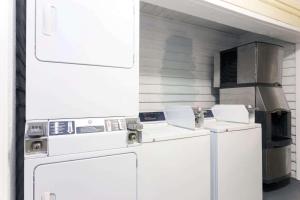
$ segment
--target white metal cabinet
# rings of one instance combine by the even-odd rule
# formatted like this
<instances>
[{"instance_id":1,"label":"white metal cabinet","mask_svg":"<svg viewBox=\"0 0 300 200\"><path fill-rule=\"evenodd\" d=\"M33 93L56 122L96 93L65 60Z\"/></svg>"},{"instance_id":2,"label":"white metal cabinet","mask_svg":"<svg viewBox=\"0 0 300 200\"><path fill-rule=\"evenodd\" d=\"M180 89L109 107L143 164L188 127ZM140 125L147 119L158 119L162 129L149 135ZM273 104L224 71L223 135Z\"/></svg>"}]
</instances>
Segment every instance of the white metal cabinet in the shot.
<instances>
[{"instance_id":1,"label":"white metal cabinet","mask_svg":"<svg viewBox=\"0 0 300 200\"><path fill-rule=\"evenodd\" d=\"M134 14L134 0L56 0L36 0L36 53L36 57L42 61L69 63L106 66L123 67L129 68L133 66L134 46L134 25L135 21Z\"/></svg>"},{"instance_id":2,"label":"white metal cabinet","mask_svg":"<svg viewBox=\"0 0 300 200\"><path fill-rule=\"evenodd\" d=\"M213 136L214 139L217 144L217 158L215 158L217 163L217 177L218 200L262 200L262 178L261 145L261 129L259 128L246 130L217 133L217 138Z\"/></svg>"},{"instance_id":3,"label":"white metal cabinet","mask_svg":"<svg viewBox=\"0 0 300 200\"><path fill-rule=\"evenodd\" d=\"M122 154L118 155L94 158L70 161L48 164L44 164L37 167L34 172L34 182L35 200L101 200L99 199L108 200L135 200L137 194L136 190L137 186L136 179L137 179L136 172L136 155L132 153Z\"/></svg>"},{"instance_id":4,"label":"white metal cabinet","mask_svg":"<svg viewBox=\"0 0 300 200\"><path fill-rule=\"evenodd\" d=\"M210 200L210 135L202 136L149 143L145 143L140 147L138 164L139 174L139 189L138 198L142 200Z\"/></svg>"}]
</instances>

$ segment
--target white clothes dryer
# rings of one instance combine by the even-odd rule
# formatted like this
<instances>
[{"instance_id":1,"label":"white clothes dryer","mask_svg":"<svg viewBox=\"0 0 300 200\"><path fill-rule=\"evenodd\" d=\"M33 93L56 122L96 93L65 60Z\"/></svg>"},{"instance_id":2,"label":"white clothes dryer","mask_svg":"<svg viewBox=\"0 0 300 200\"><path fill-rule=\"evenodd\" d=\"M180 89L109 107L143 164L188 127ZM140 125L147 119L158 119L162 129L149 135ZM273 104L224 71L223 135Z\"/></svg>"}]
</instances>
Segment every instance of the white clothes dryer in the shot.
<instances>
[{"instance_id":1,"label":"white clothes dryer","mask_svg":"<svg viewBox=\"0 0 300 200\"><path fill-rule=\"evenodd\" d=\"M135 148L129 148L127 144L127 132L125 118L87 118L85 119L71 119L40 121L32 121L27 124L25 139L24 183L25 183L24 200L66 200L70 199L75 200L81 200L85 199L92 200L106 199L117 200L137 200L137 156Z\"/></svg>"}]
</instances>

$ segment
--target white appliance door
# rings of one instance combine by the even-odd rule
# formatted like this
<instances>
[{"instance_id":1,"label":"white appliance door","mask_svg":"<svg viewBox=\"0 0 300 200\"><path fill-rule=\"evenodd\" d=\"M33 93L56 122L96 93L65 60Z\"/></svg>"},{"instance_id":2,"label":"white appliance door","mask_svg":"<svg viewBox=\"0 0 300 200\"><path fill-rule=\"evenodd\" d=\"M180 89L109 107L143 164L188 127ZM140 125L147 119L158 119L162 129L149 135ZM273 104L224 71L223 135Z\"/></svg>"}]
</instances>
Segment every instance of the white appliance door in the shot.
<instances>
[{"instance_id":1,"label":"white appliance door","mask_svg":"<svg viewBox=\"0 0 300 200\"><path fill-rule=\"evenodd\" d=\"M134 0L36 0L36 43L35 47L37 59L41 61L78 64L129 68L133 66L134 44Z\"/></svg>"},{"instance_id":2,"label":"white appliance door","mask_svg":"<svg viewBox=\"0 0 300 200\"><path fill-rule=\"evenodd\" d=\"M138 199L145 200L210 200L210 136L201 136L199 137L187 138L167 141L148 143L142 145L140 150L138 166L139 166L139 188Z\"/></svg>"},{"instance_id":3,"label":"white appliance door","mask_svg":"<svg viewBox=\"0 0 300 200\"><path fill-rule=\"evenodd\" d=\"M252 129L240 131L235 131L217 134L217 143L218 141L217 150L217 166L218 185L217 183L218 191L218 200L262 200L262 158L261 129L257 128L258 129Z\"/></svg>"},{"instance_id":4,"label":"white appliance door","mask_svg":"<svg viewBox=\"0 0 300 200\"><path fill-rule=\"evenodd\" d=\"M116 200L136 200L137 191L136 190L136 156L132 152L131 154L127 154L102 157L80 160L71 161L49 164L41 165L37 167L34 173L34 200Z\"/></svg>"}]
</instances>

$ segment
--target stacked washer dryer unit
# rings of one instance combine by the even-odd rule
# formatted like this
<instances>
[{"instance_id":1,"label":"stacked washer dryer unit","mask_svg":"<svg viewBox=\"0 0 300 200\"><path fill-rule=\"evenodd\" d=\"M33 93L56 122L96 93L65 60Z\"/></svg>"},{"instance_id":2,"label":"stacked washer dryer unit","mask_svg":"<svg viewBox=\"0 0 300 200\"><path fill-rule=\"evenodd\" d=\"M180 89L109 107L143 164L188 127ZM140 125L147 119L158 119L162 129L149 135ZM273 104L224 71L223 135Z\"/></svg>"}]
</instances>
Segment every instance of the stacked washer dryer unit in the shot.
<instances>
[{"instance_id":1,"label":"stacked washer dryer unit","mask_svg":"<svg viewBox=\"0 0 300 200\"><path fill-rule=\"evenodd\" d=\"M290 154L291 136L291 113L281 85L282 77L283 48L273 44L259 42L255 42L221 52L216 58L214 86L220 88L220 104L242 104L256 108L255 115L255 122L262 124L263 172L263 181L266 189L275 188L289 182L291 170L291 158Z\"/></svg>"},{"instance_id":2,"label":"stacked washer dryer unit","mask_svg":"<svg viewBox=\"0 0 300 200\"><path fill-rule=\"evenodd\" d=\"M138 116L138 86L139 74L138 70L139 6L139 0L39 0L33 1L29 0L26 4L19 4L18 9L26 12L26 50L23 58L26 63L26 127L24 137L24 200L42 199L46 200L65 199L81 200L86 199L98 199L131 200L137 199L137 162L136 153L128 148L126 119Z\"/></svg>"},{"instance_id":3,"label":"stacked washer dryer unit","mask_svg":"<svg viewBox=\"0 0 300 200\"><path fill-rule=\"evenodd\" d=\"M195 130L191 130L174 126L169 123L170 112L166 117L165 112L145 112L140 114L140 120L143 125L143 133L139 139L142 144L139 147L139 199L144 200L184 200L182 199L197 200L201 199L210 200L210 134L208 130L201 129ZM190 122L195 123L192 108L185 108L190 117ZM180 115L176 115L180 121L186 121L187 118Z\"/></svg>"}]
</instances>

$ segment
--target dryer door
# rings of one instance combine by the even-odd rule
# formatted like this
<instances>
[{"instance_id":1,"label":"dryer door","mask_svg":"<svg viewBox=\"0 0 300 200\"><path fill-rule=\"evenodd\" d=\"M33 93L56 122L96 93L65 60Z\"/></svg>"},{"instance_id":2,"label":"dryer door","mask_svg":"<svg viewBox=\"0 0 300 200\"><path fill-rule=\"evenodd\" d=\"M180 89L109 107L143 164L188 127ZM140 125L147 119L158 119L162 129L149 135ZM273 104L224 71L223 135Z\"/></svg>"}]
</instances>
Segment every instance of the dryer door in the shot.
<instances>
[{"instance_id":1,"label":"dryer door","mask_svg":"<svg viewBox=\"0 0 300 200\"><path fill-rule=\"evenodd\" d=\"M78 64L130 68L133 66L134 44L134 0L36 0L36 26L35 43L36 57L41 61Z\"/></svg>"},{"instance_id":2,"label":"dryer door","mask_svg":"<svg viewBox=\"0 0 300 200\"><path fill-rule=\"evenodd\" d=\"M99 199L108 200L136 200L136 156L132 152L131 154L127 154L95 158L71 161L42 165L37 167L34 173L34 182L35 200L101 200Z\"/></svg>"}]
</instances>

